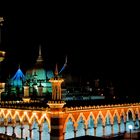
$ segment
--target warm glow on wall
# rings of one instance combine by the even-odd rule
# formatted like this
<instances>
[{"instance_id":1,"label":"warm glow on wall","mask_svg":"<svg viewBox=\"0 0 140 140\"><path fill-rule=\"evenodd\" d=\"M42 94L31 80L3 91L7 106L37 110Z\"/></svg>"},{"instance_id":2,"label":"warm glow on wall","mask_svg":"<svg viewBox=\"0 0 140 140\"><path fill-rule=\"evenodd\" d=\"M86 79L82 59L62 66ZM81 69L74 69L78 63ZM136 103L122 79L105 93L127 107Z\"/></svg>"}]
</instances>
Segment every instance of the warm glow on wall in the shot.
<instances>
[{"instance_id":1,"label":"warm glow on wall","mask_svg":"<svg viewBox=\"0 0 140 140\"><path fill-rule=\"evenodd\" d=\"M4 89L5 87L5 83L3 82L4 83L0 83L0 89Z\"/></svg>"},{"instance_id":2,"label":"warm glow on wall","mask_svg":"<svg viewBox=\"0 0 140 140\"><path fill-rule=\"evenodd\" d=\"M0 17L0 22L3 22L4 21L3 17Z\"/></svg>"},{"instance_id":3,"label":"warm glow on wall","mask_svg":"<svg viewBox=\"0 0 140 140\"><path fill-rule=\"evenodd\" d=\"M0 51L0 62L4 60L5 56L5 52L4 51Z\"/></svg>"}]
</instances>

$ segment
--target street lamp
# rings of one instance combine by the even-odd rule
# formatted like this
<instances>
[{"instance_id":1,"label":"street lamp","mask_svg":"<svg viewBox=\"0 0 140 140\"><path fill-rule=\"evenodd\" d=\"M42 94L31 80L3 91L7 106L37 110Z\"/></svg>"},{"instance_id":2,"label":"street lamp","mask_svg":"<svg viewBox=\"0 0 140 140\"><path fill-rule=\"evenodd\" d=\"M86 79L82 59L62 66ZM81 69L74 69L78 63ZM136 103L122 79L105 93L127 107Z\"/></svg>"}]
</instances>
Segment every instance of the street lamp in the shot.
<instances>
[{"instance_id":1,"label":"street lamp","mask_svg":"<svg viewBox=\"0 0 140 140\"><path fill-rule=\"evenodd\" d=\"M134 127L130 124L129 123L128 127L130 131L130 140L131 140L131 132L133 128Z\"/></svg>"}]
</instances>

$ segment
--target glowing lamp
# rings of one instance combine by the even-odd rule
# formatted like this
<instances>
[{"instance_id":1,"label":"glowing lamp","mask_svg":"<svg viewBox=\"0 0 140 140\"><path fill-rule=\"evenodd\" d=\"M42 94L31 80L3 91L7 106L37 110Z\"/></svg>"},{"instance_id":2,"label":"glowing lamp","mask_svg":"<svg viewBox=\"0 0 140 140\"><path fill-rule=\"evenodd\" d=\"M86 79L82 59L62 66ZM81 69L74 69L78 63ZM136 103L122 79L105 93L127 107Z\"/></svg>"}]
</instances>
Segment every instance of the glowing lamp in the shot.
<instances>
[{"instance_id":1,"label":"glowing lamp","mask_svg":"<svg viewBox=\"0 0 140 140\"><path fill-rule=\"evenodd\" d=\"M130 131L130 140L131 140L132 135L131 137L131 131L133 128L134 127L130 124L129 123L128 127Z\"/></svg>"},{"instance_id":2,"label":"glowing lamp","mask_svg":"<svg viewBox=\"0 0 140 140\"><path fill-rule=\"evenodd\" d=\"M0 17L0 22L3 22L4 21L3 17Z\"/></svg>"},{"instance_id":3,"label":"glowing lamp","mask_svg":"<svg viewBox=\"0 0 140 140\"><path fill-rule=\"evenodd\" d=\"M133 128L133 127L130 123L128 126L129 130L132 130Z\"/></svg>"},{"instance_id":4,"label":"glowing lamp","mask_svg":"<svg viewBox=\"0 0 140 140\"><path fill-rule=\"evenodd\" d=\"M28 97L24 97L22 98L23 102L29 103L30 102L30 98Z\"/></svg>"},{"instance_id":5,"label":"glowing lamp","mask_svg":"<svg viewBox=\"0 0 140 140\"><path fill-rule=\"evenodd\" d=\"M0 62L2 62L4 60L5 56L5 52L4 51L0 51Z\"/></svg>"},{"instance_id":6,"label":"glowing lamp","mask_svg":"<svg viewBox=\"0 0 140 140\"><path fill-rule=\"evenodd\" d=\"M3 82L2 84L0 81L0 89L4 89L5 87L5 83Z\"/></svg>"},{"instance_id":7,"label":"glowing lamp","mask_svg":"<svg viewBox=\"0 0 140 140\"><path fill-rule=\"evenodd\" d=\"M4 25L1 23L5 21L4 20L3 17L0 17L0 26Z\"/></svg>"}]
</instances>

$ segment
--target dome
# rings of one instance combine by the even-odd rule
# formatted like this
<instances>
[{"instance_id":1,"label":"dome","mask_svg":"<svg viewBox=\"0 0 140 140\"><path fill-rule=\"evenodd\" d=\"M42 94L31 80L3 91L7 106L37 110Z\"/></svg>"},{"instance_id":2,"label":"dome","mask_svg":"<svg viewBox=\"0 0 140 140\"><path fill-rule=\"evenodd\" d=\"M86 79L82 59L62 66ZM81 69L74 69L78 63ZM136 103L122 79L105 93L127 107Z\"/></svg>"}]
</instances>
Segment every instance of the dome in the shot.
<instances>
[{"instance_id":1,"label":"dome","mask_svg":"<svg viewBox=\"0 0 140 140\"><path fill-rule=\"evenodd\" d=\"M43 61L41 53L41 48L39 48L39 54L35 64L34 67L33 67L30 69L26 71L26 79L29 83L30 89L29 88L30 93L39 93L40 91L39 87L43 87L42 92L44 94L49 93L47 92L51 93L52 91L52 86L50 82L48 81L49 77L47 77L51 75L49 71L49 75L47 72L43 64Z\"/></svg>"},{"instance_id":2,"label":"dome","mask_svg":"<svg viewBox=\"0 0 140 140\"><path fill-rule=\"evenodd\" d=\"M26 76L27 81L29 79L33 79L34 77L35 75L38 80L46 80L47 76L46 74L46 70L42 68L33 68L28 70L27 69Z\"/></svg>"},{"instance_id":3,"label":"dome","mask_svg":"<svg viewBox=\"0 0 140 140\"><path fill-rule=\"evenodd\" d=\"M46 71L43 66L43 59L41 53L41 47L39 47L39 52L38 59L37 57L36 63L34 67L28 70L27 69L26 76L27 81L29 79L33 79L35 76L37 80L46 80L47 76Z\"/></svg>"}]
</instances>

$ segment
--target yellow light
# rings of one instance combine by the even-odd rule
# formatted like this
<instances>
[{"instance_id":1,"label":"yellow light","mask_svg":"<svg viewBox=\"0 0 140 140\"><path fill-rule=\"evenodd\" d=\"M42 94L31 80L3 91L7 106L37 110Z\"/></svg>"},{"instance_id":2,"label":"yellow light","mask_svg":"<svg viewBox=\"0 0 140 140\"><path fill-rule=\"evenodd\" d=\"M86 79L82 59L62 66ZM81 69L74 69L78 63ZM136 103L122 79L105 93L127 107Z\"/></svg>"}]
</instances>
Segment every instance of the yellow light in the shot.
<instances>
[{"instance_id":1,"label":"yellow light","mask_svg":"<svg viewBox=\"0 0 140 140\"><path fill-rule=\"evenodd\" d=\"M4 21L3 17L0 17L0 22L3 22Z\"/></svg>"},{"instance_id":2,"label":"yellow light","mask_svg":"<svg viewBox=\"0 0 140 140\"><path fill-rule=\"evenodd\" d=\"M29 103L30 102L30 98L28 97L24 97L22 98L23 102Z\"/></svg>"},{"instance_id":3,"label":"yellow light","mask_svg":"<svg viewBox=\"0 0 140 140\"><path fill-rule=\"evenodd\" d=\"M0 83L0 89L4 89L5 87L5 83L3 82L4 83Z\"/></svg>"},{"instance_id":4,"label":"yellow light","mask_svg":"<svg viewBox=\"0 0 140 140\"><path fill-rule=\"evenodd\" d=\"M5 56L5 52L4 51L0 51L0 62L2 62L4 60Z\"/></svg>"}]
</instances>

